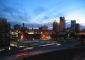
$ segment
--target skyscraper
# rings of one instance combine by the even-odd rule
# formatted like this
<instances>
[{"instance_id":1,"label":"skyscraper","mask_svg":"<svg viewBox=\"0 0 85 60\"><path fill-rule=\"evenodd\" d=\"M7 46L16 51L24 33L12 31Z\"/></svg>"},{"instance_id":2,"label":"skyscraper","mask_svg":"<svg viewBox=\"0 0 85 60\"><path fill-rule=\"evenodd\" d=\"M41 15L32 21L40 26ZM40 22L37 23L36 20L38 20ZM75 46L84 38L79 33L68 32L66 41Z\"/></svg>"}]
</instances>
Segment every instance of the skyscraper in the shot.
<instances>
[{"instance_id":1,"label":"skyscraper","mask_svg":"<svg viewBox=\"0 0 85 60\"><path fill-rule=\"evenodd\" d=\"M0 48L3 48L11 46L10 45L10 24L6 21L8 20L4 18L0 18Z\"/></svg>"},{"instance_id":2,"label":"skyscraper","mask_svg":"<svg viewBox=\"0 0 85 60\"><path fill-rule=\"evenodd\" d=\"M48 26L44 25L44 26L39 27L39 30L46 31L48 30Z\"/></svg>"},{"instance_id":3,"label":"skyscraper","mask_svg":"<svg viewBox=\"0 0 85 60\"><path fill-rule=\"evenodd\" d=\"M14 30L21 30L21 25L17 24L15 25L14 26Z\"/></svg>"},{"instance_id":4,"label":"skyscraper","mask_svg":"<svg viewBox=\"0 0 85 60\"><path fill-rule=\"evenodd\" d=\"M71 20L71 30L74 31L75 31L76 20Z\"/></svg>"},{"instance_id":5,"label":"skyscraper","mask_svg":"<svg viewBox=\"0 0 85 60\"><path fill-rule=\"evenodd\" d=\"M59 32L59 22L55 21L53 23L53 31L55 32Z\"/></svg>"},{"instance_id":6,"label":"skyscraper","mask_svg":"<svg viewBox=\"0 0 85 60\"><path fill-rule=\"evenodd\" d=\"M27 26L26 28L24 23L22 23L21 31L24 33L27 29Z\"/></svg>"},{"instance_id":7,"label":"skyscraper","mask_svg":"<svg viewBox=\"0 0 85 60\"><path fill-rule=\"evenodd\" d=\"M60 25L59 23L60 27L59 25L59 31L62 32L65 30L65 18L64 17L60 17Z\"/></svg>"},{"instance_id":8,"label":"skyscraper","mask_svg":"<svg viewBox=\"0 0 85 60\"><path fill-rule=\"evenodd\" d=\"M80 30L80 24L78 23L76 23L75 28L75 32L79 32Z\"/></svg>"}]
</instances>

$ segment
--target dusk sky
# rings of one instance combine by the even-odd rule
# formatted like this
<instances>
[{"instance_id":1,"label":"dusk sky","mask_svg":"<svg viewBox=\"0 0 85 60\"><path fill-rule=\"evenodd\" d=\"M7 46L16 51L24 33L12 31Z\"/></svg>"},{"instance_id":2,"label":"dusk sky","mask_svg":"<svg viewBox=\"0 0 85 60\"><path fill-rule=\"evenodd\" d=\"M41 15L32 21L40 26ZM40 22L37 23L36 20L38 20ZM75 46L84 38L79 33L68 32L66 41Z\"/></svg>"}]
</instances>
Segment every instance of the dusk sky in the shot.
<instances>
[{"instance_id":1,"label":"dusk sky","mask_svg":"<svg viewBox=\"0 0 85 60\"><path fill-rule=\"evenodd\" d=\"M83 25L85 25L85 0L0 0L0 15L1 17L5 17L9 20L7 21L13 22L17 22L18 24L18 22L22 23L31 24L47 24L53 22L55 20L59 20L60 15L61 16L64 16L66 18L66 22L68 23L71 22L69 21L73 19L74 21L74 19L79 23Z\"/></svg>"}]
</instances>

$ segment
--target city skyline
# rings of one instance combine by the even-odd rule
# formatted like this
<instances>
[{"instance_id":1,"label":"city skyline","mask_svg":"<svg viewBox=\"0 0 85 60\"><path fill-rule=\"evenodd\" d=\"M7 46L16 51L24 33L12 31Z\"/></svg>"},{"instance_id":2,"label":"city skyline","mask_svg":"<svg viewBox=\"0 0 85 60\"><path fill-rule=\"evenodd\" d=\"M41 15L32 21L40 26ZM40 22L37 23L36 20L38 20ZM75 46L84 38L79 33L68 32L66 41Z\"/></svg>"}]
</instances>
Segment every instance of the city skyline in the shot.
<instances>
[{"instance_id":1,"label":"city skyline","mask_svg":"<svg viewBox=\"0 0 85 60\"><path fill-rule=\"evenodd\" d=\"M76 20L71 20L69 24L68 23L66 23L66 21L65 21L65 17L61 16L59 17L59 20L54 20L54 21L48 24L25 24L25 23L13 23L13 22L9 22L8 19L0 17L0 20L3 21L4 20L4 21L8 21L10 25L11 28L14 28L14 26L18 25L22 27L29 28L29 29L39 29L40 27L44 27L45 26L45 27L48 27L48 29L51 29L52 30L52 29L55 29L53 28L54 23L56 23L55 26L59 27L58 26L61 26L62 28L59 28L61 31L62 29L67 29L72 27L72 25L76 25L77 24L80 25L80 30L85 29L84 27L85 27L85 26L79 24L81 24L76 22ZM58 24L56 25L56 24ZM59 25L57 26L57 25Z\"/></svg>"},{"instance_id":2,"label":"city skyline","mask_svg":"<svg viewBox=\"0 0 85 60\"><path fill-rule=\"evenodd\" d=\"M85 7L84 9L85 4L84 3L85 1L83 0L42 0L44 1L36 0L30 0L32 1L24 0L0 0L0 10L1 14L0 12L0 17L5 17L9 20L8 21L16 23L23 23L28 24L32 24L36 25L35 24L39 25L42 24L40 25L44 24L48 24L48 25L54 21L55 20L59 20L60 15L61 16L64 16L66 21L66 23L67 23L69 24L71 20L76 20L76 22L82 24L80 25L85 25L84 20L85 19L84 15L85 17L84 13Z\"/></svg>"}]
</instances>

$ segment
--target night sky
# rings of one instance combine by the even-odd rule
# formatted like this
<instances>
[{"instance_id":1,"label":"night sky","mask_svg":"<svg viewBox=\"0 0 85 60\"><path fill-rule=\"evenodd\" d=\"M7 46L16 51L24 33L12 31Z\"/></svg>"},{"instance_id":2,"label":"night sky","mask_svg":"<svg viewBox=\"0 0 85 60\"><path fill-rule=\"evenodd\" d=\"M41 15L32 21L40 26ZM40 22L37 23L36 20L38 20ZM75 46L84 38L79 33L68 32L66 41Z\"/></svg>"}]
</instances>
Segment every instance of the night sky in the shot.
<instances>
[{"instance_id":1,"label":"night sky","mask_svg":"<svg viewBox=\"0 0 85 60\"><path fill-rule=\"evenodd\" d=\"M8 19L8 21L18 23L34 24L49 24L56 20L60 20L59 19L60 16L64 16L66 18L66 22L69 23L70 23L70 20L74 19L79 23L83 25L85 25L85 0L0 0L0 17L4 17Z\"/></svg>"}]
</instances>

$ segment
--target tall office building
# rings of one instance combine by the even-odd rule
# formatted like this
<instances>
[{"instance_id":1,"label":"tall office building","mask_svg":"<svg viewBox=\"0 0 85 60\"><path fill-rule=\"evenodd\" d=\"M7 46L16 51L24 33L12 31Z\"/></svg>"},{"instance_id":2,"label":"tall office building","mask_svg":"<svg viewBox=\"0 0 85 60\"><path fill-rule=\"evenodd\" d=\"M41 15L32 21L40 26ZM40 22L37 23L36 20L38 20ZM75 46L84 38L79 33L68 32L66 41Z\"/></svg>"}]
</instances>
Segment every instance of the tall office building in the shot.
<instances>
[{"instance_id":1,"label":"tall office building","mask_svg":"<svg viewBox=\"0 0 85 60\"><path fill-rule=\"evenodd\" d=\"M76 23L75 28L75 32L79 32L80 30L80 24L78 23Z\"/></svg>"},{"instance_id":2,"label":"tall office building","mask_svg":"<svg viewBox=\"0 0 85 60\"><path fill-rule=\"evenodd\" d=\"M39 27L39 30L46 31L48 30L48 26L44 25L44 26Z\"/></svg>"},{"instance_id":3,"label":"tall office building","mask_svg":"<svg viewBox=\"0 0 85 60\"><path fill-rule=\"evenodd\" d=\"M4 18L0 18L0 48L3 48L11 46L10 45L10 24L6 21L8 20Z\"/></svg>"},{"instance_id":4,"label":"tall office building","mask_svg":"<svg viewBox=\"0 0 85 60\"><path fill-rule=\"evenodd\" d=\"M75 30L76 20L71 20L71 30L75 32Z\"/></svg>"},{"instance_id":5,"label":"tall office building","mask_svg":"<svg viewBox=\"0 0 85 60\"><path fill-rule=\"evenodd\" d=\"M59 32L59 23L56 21L54 21L53 24L53 31L55 32Z\"/></svg>"},{"instance_id":6,"label":"tall office building","mask_svg":"<svg viewBox=\"0 0 85 60\"><path fill-rule=\"evenodd\" d=\"M14 30L21 30L21 25L17 24L15 25L14 26Z\"/></svg>"},{"instance_id":7,"label":"tall office building","mask_svg":"<svg viewBox=\"0 0 85 60\"><path fill-rule=\"evenodd\" d=\"M60 32L64 32L65 28L65 18L64 17L60 17L60 23L59 30Z\"/></svg>"},{"instance_id":8,"label":"tall office building","mask_svg":"<svg viewBox=\"0 0 85 60\"><path fill-rule=\"evenodd\" d=\"M22 23L21 31L24 33L26 32L27 28L27 26L26 28L24 23Z\"/></svg>"}]
</instances>

